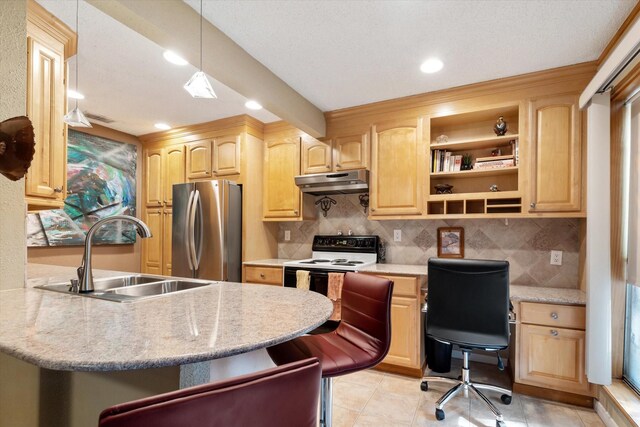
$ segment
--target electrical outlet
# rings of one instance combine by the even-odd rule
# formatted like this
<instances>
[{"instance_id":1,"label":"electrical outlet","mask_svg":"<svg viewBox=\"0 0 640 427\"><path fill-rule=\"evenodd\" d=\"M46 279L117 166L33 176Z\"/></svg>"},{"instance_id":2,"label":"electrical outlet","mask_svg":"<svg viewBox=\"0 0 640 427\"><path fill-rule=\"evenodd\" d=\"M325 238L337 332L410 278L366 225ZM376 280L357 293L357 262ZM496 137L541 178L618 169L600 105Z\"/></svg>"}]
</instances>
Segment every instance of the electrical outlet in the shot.
<instances>
[{"instance_id":1,"label":"electrical outlet","mask_svg":"<svg viewBox=\"0 0 640 427\"><path fill-rule=\"evenodd\" d=\"M401 242L402 240L402 233L400 229L396 229L395 231L394 229L394 241L397 242Z\"/></svg>"},{"instance_id":2,"label":"electrical outlet","mask_svg":"<svg viewBox=\"0 0 640 427\"><path fill-rule=\"evenodd\" d=\"M290 241L291 237L291 233L290 230L285 230L284 233L284 240L286 241Z\"/></svg>"},{"instance_id":3,"label":"electrical outlet","mask_svg":"<svg viewBox=\"0 0 640 427\"><path fill-rule=\"evenodd\" d=\"M562 258L563 252L561 251L553 250L551 251L550 264L553 265L562 265Z\"/></svg>"}]
</instances>

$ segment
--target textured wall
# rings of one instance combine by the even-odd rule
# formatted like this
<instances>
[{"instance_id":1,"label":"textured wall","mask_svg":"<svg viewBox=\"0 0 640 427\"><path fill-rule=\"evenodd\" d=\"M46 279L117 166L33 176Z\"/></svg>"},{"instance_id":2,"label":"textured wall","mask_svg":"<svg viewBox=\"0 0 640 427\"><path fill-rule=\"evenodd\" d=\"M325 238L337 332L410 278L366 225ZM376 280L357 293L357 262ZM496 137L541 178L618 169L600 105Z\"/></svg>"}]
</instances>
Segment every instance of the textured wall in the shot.
<instances>
[{"instance_id":1,"label":"textured wall","mask_svg":"<svg viewBox=\"0 0 640 427\"><path fill-rule=\"evenodd\" d=\"M16 116L26 114L26 77L27 73L26 16L26 0L1 0L0 5L0 75L0 121ZM24 180L13 182L0 174L0 290L20 287L24 286L26 249L25 226Z\"/></svg>"},{"instance_id":2,"label":"textured wall","mask_svg":"<svg viewBox=\"0 0 640 427\"><path fill-rule=\"evenodd\" d=\"M302 259L310 256L313 234L335 234L339 229L345 233L350 229L356 234L378 234L386 245L386 262L401 264L426 264L429 257L437 255L437 227L464 226L465 258L505 259L509 261L511 282L520 285L579 288L579 279L580 219L510 219L507 226L504 220L497 219L381 221L369 221L358 201L358 195L331 196L338 202L331 209L325 219L320 212L317 221L280 223L278 254L280 258ZM551 249L563 251L563 266L553 266L549 264ZM393 242L393 229L402 229L402 242ZM284 241L284 230L291 230L291 239L288 243Z\"/></svg>"}]
</instances>

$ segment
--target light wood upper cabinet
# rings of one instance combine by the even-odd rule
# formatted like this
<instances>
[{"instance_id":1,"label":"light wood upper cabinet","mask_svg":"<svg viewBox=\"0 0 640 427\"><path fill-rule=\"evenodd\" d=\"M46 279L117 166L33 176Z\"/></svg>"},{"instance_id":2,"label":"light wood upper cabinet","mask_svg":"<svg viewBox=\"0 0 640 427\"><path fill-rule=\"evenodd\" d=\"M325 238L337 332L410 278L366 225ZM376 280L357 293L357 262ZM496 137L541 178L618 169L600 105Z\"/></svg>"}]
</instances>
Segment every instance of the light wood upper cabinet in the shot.
<instances>
[{"instance_id":1,"label":"light wood upper cabinet","mask_svg":"<svg viewBox=\"0 0 640 427\"><path fill-rule=\"evenodd\" d=\"M326 173L332 171L332 146L331 141L323 141L310 137L302 137L302 174Z\"/></svg>"},{"instance_id":2,"label":"light wood upper cabinet","mask_svg":"<svg viewBox=\"0 0 640 427\"><path fill-rule=\"evenodd\" d=\"M163 201L166 206L172 206L172 198L173 184L185 183L185 147L180 145L164 148L164 177L163 181L164 185L164 194Z\"/></svg>"},{"instance_id":3,"label":"light wood upper cabinet","mask_svg":"<svg viewBox=\"0 0 640 427\"><path fill-rule=\"evenodd\" d=\"M27 71L27 114L33 124L35 135L35 154L26 176L25 189L27 203L31 206L62 207L66 196L66 126L62 120L66 112L65 57L65 44L52 36L29 20L27 24L27 46L28 50Z\"/></svg>"},{"instance_id":4,"label":"light wood upper cabinet","mask_svg":"<svg viewBox=\"0 0 640 427\"><path fill-rule=\"evenodd\" d=\"M531 153L532 161L531 191L530 212L544 212L577 211L581 210L582 161L581 132L581 114L578 107L578 96L572 95L541 98L531 101L530 106Z\"/></svg>"},{"instance_id":5,"label":"light wood upper cabinet","mask_svg":"<svg viewBox=\"0 0 640 427\"><path fill-rule=\"evenodd\" d=\"M264 219L275 218L300 218L301 204L301 192L295 184L294 177L300 174L300 137L291 137L267 142L264 154L264 192L263 215Z\"/></svg>"},{"instance_id":6,"label":"light wood upper cabinet","mask_svg":"<svg viewBox=\"0 0 640 427\"><path fill-rule=\"evenodd\" d=\"M163 173L164 163L163 149L159 148L157 149L146 149L143 154L144 160L145 203L147 207L162 206L164 199Z\"/></svg>"},{"instance_id":7,"label":"light wood upper cabinet","mask_svg":"<svg viewBox=\"0 0 640 427\"><path fill-rule=\"evenodd\" d=\"M337 137L333 141L333 170L338 171L360 169L366 169L369 164L369 132L366 133Z\"/></svg>"},{"instance_id":8,"label":"light wood upper cabinet","mask_svg":"<svg viewBox=\"0 0 640 427\"><path fill-rule=\"evenodd\" d=\"M187 179L199 179L211 177L212 163L212 140L204 140L202 141L193 142L186 145L186 169Z\"/></svg>"},{"instance_id":9,"label":"light wood upper cabinet","mask_svg":"<svg viewBox=\"0 0 640 427\"><path fill-rule=\"evenodd\" d=\"M408 121L398 121L377 124L372 127L372 166L370 188L370 216L420 215L423 210L424 171L428 168L425 159L425 143L423 133L423 119L419 118Z\"/></svg>"},{"instance_id":10,"label":"light wood upper cabinet","mask_svg":"<svg viewBox=\"0 0 640 427\"><path fill-rule=\"evenodd\" d=\"M231 136L216 137L213 142L213 157L212 161L213 165L213 174L217 176L225 176L238 174L240 173L241 157L241 135L229 135Z\"/></svg>"}]
</instances>

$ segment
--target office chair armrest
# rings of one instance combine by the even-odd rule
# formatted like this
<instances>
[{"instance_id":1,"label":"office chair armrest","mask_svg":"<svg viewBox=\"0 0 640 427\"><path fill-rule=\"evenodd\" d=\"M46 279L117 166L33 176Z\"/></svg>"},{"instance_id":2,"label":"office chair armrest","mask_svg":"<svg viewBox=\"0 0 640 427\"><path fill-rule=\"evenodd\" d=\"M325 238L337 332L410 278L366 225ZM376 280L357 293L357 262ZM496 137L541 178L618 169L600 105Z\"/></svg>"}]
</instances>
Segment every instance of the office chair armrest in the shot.
<instances>
[{"instance_id":1,"label":"office chair armrest","mask_svg":"<svg viewBox=\"0 0 640 427\"><path fill-rule=\"evenodd\" d=\"M421 312L423 313L426 313L428 309L428 305L426 301L422 304L421 308Z\"/></svg>"}]
</instances>

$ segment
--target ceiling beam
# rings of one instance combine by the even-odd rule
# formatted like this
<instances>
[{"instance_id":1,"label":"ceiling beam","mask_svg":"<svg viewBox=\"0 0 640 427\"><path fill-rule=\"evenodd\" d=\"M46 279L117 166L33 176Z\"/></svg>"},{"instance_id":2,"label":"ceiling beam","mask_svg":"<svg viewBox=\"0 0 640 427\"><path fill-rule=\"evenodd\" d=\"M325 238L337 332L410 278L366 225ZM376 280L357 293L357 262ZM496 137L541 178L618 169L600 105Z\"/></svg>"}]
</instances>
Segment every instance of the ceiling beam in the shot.
<instances>
[{"instance_id":1,"label":"ceiling beam","mask_svg":"<svg viewBox=\"0 0 640 427\"><path fill-rule=\"evenodd\" d=\"M249 99L255 99L265 108L285 121L314 137L321 137L325 135L325 118L320 110L248 53L210 22L203 20L203 48L202 69L221 83ZM181 0L85 0L90 4L162 47L177 52L190 63L196 66L200 63L199 14ZM147 70L150 75L162 71L156 70Z\"/></svg>"}]
</instances>

